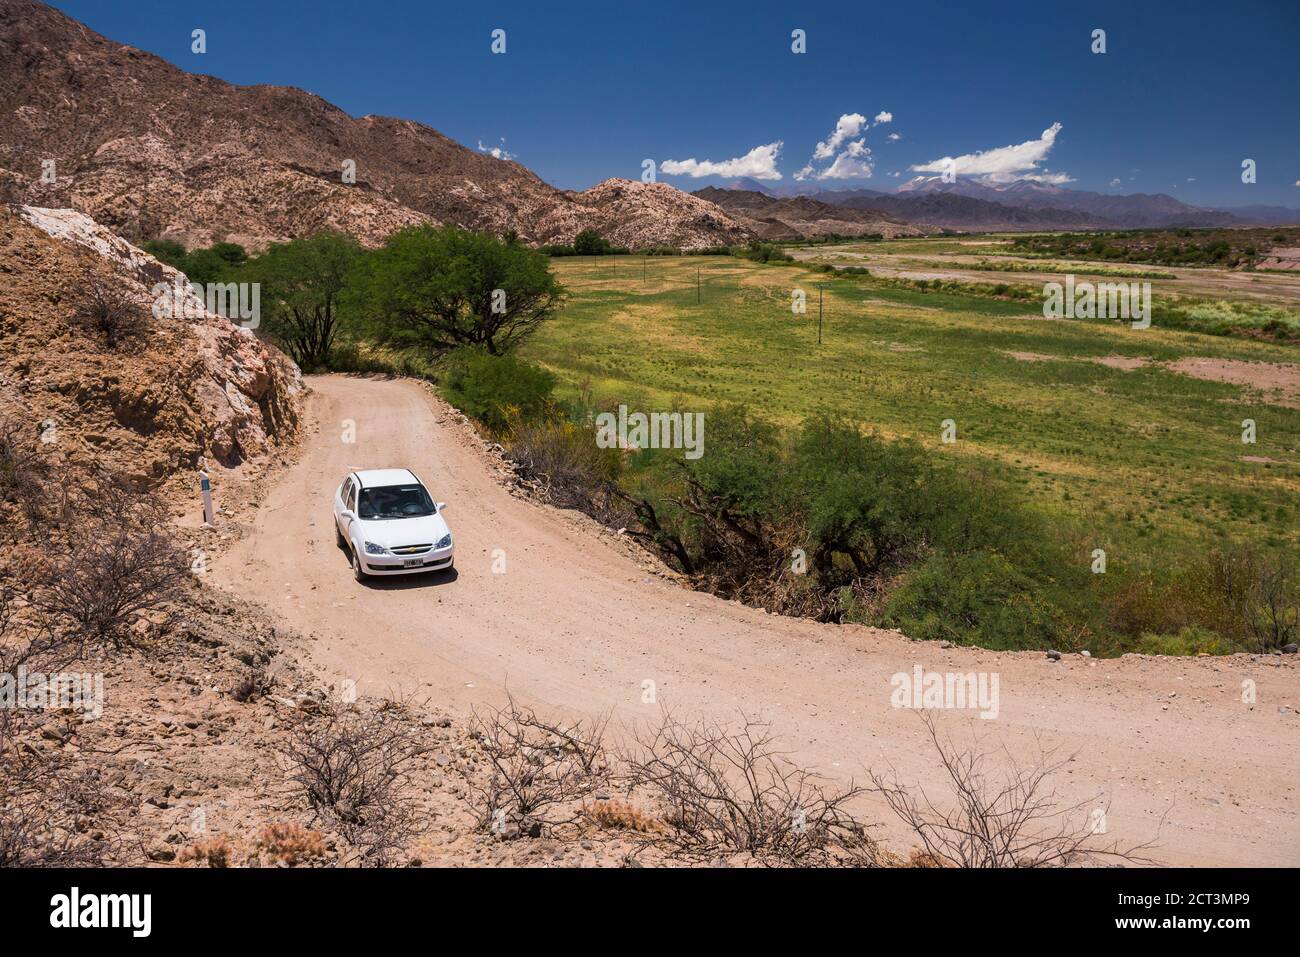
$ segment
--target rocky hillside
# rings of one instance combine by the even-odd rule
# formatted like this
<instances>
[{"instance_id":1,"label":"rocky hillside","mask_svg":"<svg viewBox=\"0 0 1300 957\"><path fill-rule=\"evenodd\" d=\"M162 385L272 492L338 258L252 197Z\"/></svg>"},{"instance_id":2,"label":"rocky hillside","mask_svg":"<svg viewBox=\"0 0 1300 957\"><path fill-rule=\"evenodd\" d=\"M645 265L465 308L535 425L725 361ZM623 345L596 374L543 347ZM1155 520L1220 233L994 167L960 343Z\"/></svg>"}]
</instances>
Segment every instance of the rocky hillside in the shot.
<instances>
[{"instance_id":1,"label":"rocky hillside","mask_svg":"<svg viewBox=\"0 0 1300 957\"><path fill-rule=\"evenodd\" d=\"M519 164L474 151L419 123L379 116L355 118L317 96L292 87L240 86L184 71L155 56L109 40L36 0L0 0L0 199L29 205L76 208L134 242L162 236L195 246L228 239L254 248L328 227L346 230L370 245L409 223L432 220L500 234L512 228L528 243L565 243L584 227L596 228L621 245L718 245L746 233L724 213L667 186L641 191L615 180L579 194L558 191ZM43 161L54 160L55 182L42 182ZM346 160L355 162L355 184L342 182Z\"/></svg>"},{"instance_id":2,"label":"rocky hillside","mask_svg":"<svg viewBox=\"0 0 1300 957\"><path fill-rule=\"evenodd\" d=\"M875 209L857 209L829 204L809 197L778 198L759 191L708 187L695 192L693 196L719 206L762 238L775 239L813 238L830 235L851 236L878 234L887 238L921 235L935 230L901 221Z\"/></svg>"},{"instance_id":3,"label":"rocky hillside","mask_svg":"<svg viewBox=\"0 0 1300 957\"><path fill-rule=\"evenodd\" d=\"M157 283L173 284L179 274L76 211L20 207L0 208L0 414L29 428L55 462L108 469L140 487L152 487L181 472L189 482L200 461L231 468L264 460L273 449L291 439L298 427L299 369L278 352L222 316L204 312L196 301L190 318L154 318L151 290ZM72 321L89 287L99 282L134 304L141 322L135 332L112 346Z\"/></svg>"}]
</instances>

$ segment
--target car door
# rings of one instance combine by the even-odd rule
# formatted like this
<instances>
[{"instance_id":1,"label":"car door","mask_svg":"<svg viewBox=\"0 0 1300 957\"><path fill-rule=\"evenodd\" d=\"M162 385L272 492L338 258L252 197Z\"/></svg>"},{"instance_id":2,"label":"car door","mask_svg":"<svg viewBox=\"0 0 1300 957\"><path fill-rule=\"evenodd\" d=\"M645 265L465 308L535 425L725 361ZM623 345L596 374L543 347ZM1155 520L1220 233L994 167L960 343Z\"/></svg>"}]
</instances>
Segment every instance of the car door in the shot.
<instances>
[{"instance_id":1,"label":"car door","mask_svg":"<svg viewBox=\"0 0 1300 957\"><path fill-rule=\"evenodd\" d=\"M352 477L348 476L336 491L334 503L334 514L336 525L340 532L346 532L347 524L343 514L347 508L347 501L350 496L355 483Z\"/></svg>"}]
</instances>

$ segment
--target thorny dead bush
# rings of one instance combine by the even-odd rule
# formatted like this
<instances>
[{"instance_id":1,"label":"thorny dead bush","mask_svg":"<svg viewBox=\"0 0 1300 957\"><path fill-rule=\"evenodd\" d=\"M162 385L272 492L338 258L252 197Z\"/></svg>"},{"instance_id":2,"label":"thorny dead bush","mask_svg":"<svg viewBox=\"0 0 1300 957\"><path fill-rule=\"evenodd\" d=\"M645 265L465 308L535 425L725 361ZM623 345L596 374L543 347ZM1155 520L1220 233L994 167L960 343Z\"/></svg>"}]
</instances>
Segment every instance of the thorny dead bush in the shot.
<instances>
[{"instance_id":1,"label":"thorny dead bush","mask_svg":"<svg viewBox=\"0 0 1300 957\"><path fill-rule=\"evenodd\" d=\"M1005 753L1006 770L995 779L986 768L990 754L973 749L962 750L938 733L933 717L923 713L922 720L948 780L953 800L951 809L942 809L920 789L910 790L898 785L895 775L886 776L872 772L873 791L882 795L896 816L907 825L921 842L920 854L913 857L942 866L969 868L1033 868L1096 864L1156 864L1144 854L1154 846L1154 840L1130 847L1104 838L1107 804L1095 808L1090 801L1062 807L1050 779L1069 762L1045 751L1034 764L1025 768Z\"/></svg>"},{"instance_id":2,"label":"thorny dead bush","mask_svg":"<svg viewBox=\"0 0 1300 957\"><path fill-rule=\"evenodd\" d=\"M15 502L21 507L31 522L39 517L43 498L42 487L48 475L46 464L39 454L37 442L24 435L24 430L18 422L0 418L0 503ZM7 530L0 528L0 534Z\"/></svg>"},{"instance_id":3,"label":"thorny dead bush","mask_svg":"<svg viewBox=\"0 0 1300 957\"><path fill-rule=\"evenodd\" d=\"M667 712L656 731L639 737L629 760L629 785L661 803L666 833L655 839L674 852L694 856L743 851L768 864L876 864L877 849L866 828L846 808L864 790L851 784L839 790L827 790L821 777L795 765L779 750L768 725L743 715L736 729L706 721L683 723Z\"/></svg>"},{"instance_id":4,"label":"thorny dead bush","mask_svg":"<svg viewBox=\"0 0 1300 957\"><path fill-rule=\"evenodd\" d=\"M100 340L110 349L115 349L124 342L142 333L146 326L146 314L143 308L120 283L88 274L74 292L71 324L84 333Z\"/></svg>"},{"instance_id":5,"label":"thorny dead bush","mask_svg":"<svg viewBox=\"0 0 1300 957\"><path fill-rule=\"evenodd\" d=\"M31 709L0 706L0 867L49 867L99 864L117 846L116 838L103 817L111 802L96 770L76 767L57 752L34 746L31 739L36 735ZM38 627L33 635L18 635L13 625L11 594L0 592L0 674L12 679L20 668L47 673L60 669L71 656L58 635Z\"/></svg>"},{"instance_id":6,"label":"thorny dead bush","mask_svg":"<svg viewBox=\"0 0 1300 957\"><path fill-rule=\"evenodd\" d=\"M359 849L362 863L385 867L397 861L407 844L425 828L413 798L410 776L416 761L429 750L413 727L403 719L400 707L371 712L349 708L327 711L317 719L300 722L280 752L290 780L302 793L316 817L336 828L345 839Z\"/></svg>"},{"instance_id":7,"label":"thorny dead bush","mask_svg":"<svg viewBox=\"0 0 1300 957\"><path fill-rule=\"evenodd\" d=\"M47 613L70 624L79 642L105 642L120 648L134 643L128 626L136 615L163 610L175 595L189 568L184 554L167 529L165 512L155 502L107 481L72 507L75 534L51 544L52 555L39 568L35 603Z\"/></svg>"},{"instance_id":8,"label":"thorny dead bush","mask_svg":"<svg viewBox=\"0 0 1300 957\"><path fill-rule=\"evenodd\" d=\"M505 708L473 716L471 728L490 764L486 779L471 782L480 827L502 837L540 836L577 823L583 816L582 800L596 791L608 779L609 769L603 743L608 717L570 724L546 720L510 698Z\"/></svg>"}]
</instances>

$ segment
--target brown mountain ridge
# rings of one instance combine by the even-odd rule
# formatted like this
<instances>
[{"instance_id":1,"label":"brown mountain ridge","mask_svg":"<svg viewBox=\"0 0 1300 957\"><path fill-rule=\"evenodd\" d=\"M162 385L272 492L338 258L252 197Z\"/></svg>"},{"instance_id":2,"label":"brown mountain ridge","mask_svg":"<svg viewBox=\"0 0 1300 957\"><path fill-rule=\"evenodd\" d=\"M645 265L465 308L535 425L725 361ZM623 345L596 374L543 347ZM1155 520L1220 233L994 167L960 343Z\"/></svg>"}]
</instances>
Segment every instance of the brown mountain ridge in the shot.
<instances>
[{"instance_id":1,"label":"brown mountain ridge","mask_svg":"<svg viewBox=\"0 0 1300 957\"><path fill-rule=\"evenodd\" d=\"M663 244L695 249L744 240L750 231L715 205L665 185L611 179L579 194L555 189L518 163L471 150L421 123L381 116L354 117L317 96L293 87L234 85L213 77L188 73L154 55L111 41L50 7L32 0L0 0L0 200L37 206L75 208L131 240L170 237L192 246L228 239L256 248L324 228L344 229L371 246L402 226L429 220L500 234L512 229L529 243L564 243L589 226L615 244L634 248ZM343 183L343 161L355 161L356 184ZM42 181L52 159L54 182Z\"/></svg>"}]
</instances>

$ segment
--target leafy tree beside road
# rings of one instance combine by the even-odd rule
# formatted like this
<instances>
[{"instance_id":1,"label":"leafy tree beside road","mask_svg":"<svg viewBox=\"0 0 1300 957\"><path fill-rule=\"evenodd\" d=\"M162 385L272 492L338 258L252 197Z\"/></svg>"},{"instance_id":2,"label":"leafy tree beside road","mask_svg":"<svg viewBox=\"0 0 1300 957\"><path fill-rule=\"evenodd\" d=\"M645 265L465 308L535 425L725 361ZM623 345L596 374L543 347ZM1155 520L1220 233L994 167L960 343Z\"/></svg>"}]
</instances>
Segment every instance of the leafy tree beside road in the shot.
<instances>
[{"instance_id":1,"label":"leafy tree beside road","mask_svg":"<svg viewBox=\"0 0 1300 957\"><path fill-rule=\"evenodd\" d=\"M503 355L521 343L556 311L565 293L550 271L548 257L536 250L452 227L412 226L390 236L385 246L367 255L354 285L355 302L378 340L396 348L418 347L438 354L463 346L479 347L492 355Z\"/></svg>"}]
</instances>

